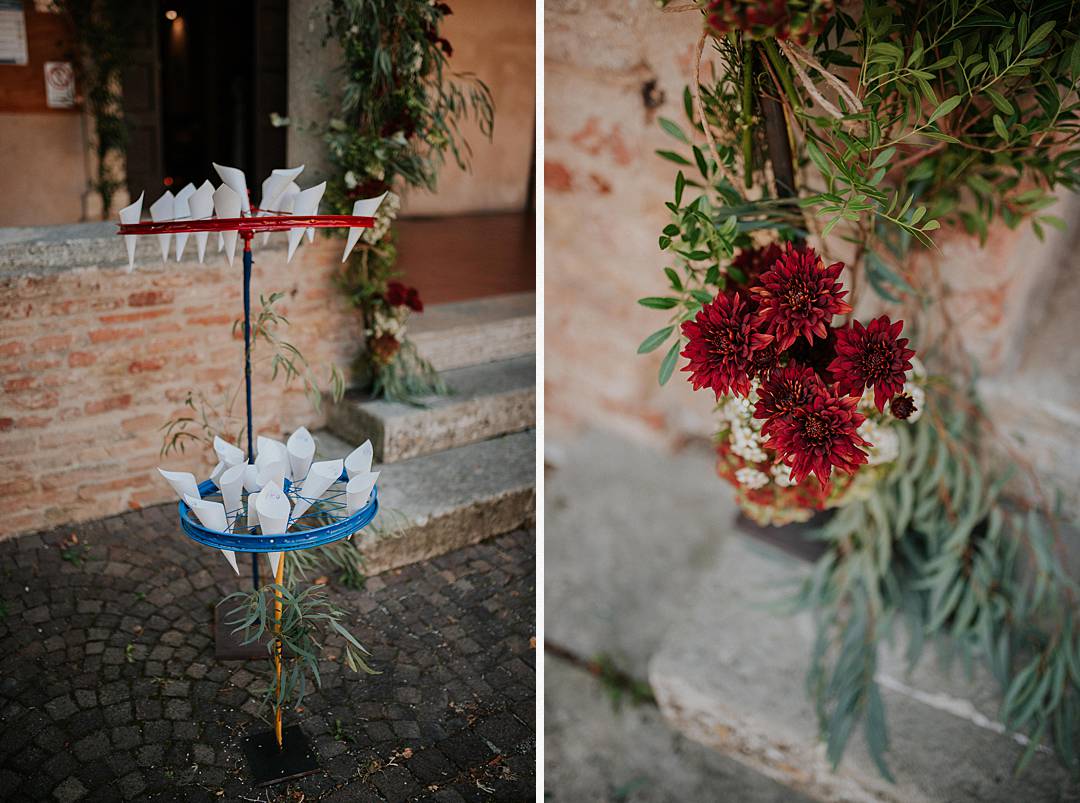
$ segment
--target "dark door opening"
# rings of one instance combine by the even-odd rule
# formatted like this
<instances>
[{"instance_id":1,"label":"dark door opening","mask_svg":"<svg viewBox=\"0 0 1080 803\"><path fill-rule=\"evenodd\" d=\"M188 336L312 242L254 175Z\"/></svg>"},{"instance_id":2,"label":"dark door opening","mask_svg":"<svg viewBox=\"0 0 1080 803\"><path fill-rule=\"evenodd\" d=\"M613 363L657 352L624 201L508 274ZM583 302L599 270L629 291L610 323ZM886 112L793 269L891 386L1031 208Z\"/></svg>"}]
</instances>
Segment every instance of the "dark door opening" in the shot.
<instances>
[{"instance_id":1,"label":"dark door opening","mask_svg":"<svg viewBox=\"0 0 1080 803\"><path fill-rule=\"evenodd\" d=\"M132 131L127 157L128 186L134 197L145 188L150 202L159 194L155 188L176 190L190 182L197 185L208 178L217 183L210 164L214 161L243 169L254 189L273 168L285 166L286 146L285 130L271 126L270 113L287 114L287 41L285 0L233 0L227 3L207 3L196 0L161 0L146 7L148 34L124 75L125 108Z\"/></svg>"}]
</instances>

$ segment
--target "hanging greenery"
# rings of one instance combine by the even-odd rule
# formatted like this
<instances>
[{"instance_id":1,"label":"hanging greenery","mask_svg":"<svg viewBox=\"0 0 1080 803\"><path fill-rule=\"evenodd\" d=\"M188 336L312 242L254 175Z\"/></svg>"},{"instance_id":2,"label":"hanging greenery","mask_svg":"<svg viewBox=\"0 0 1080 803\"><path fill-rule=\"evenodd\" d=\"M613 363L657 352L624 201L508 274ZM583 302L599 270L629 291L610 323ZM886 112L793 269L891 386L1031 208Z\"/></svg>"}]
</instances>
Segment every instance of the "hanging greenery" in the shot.
<instances>
[{"instance_id":1,"label":"hanging greenery","mask_svg":"<svg viewBox=\"0 0 1080 803\"><path fill-rule=\"evenodd\" d=\"M91 186L102 198L102 219L110 219L114 195L124 185L124 177L116 168L126 150L128 134L120 91L122 71L145 15L132 13L130 3L123 0L59 0L57 5L67 17L75 45L73 60L84 104L94 122L94 147L96 158L96 177Z\"/></svg>"},{"instance_id":2,"label":"hanging greenery","mask_svg":"<svg viewBox=\"0 0 1080 803\"><path fill-rule=\"evenodd\" d=\"M1002 685L1001 722L1029 739L1016 771L1024 769L1044 737L1052 740L1061 763L1080 774L1080 586L1063 569L1056 525L1061 513L1032 481L1034 504L1002 501L1003 454L1035 478L1029 464L1000 437L977 399L969 356L952 325L933 337L927 321L942 313L943 283L932 258L918 263L943 228L986 239L991 225L1029 223L1037 235L1065 223L1047 212L1059 191L1077 187L1079 157L1076 88L1080 75L1080 10L1070 3L997 0L866 1L855 14L827 2L711 0L666 7L703 15L692 81L683 98L688 128L666 118L659 123L679 144L658 154L678 166L668 224L659 237L669 291L638 302L669 314L668 324L645 339L639 353L665 348L659 382L666 383L684 356L693 381L706 362L730 379L718 392L720 469L758 519L790 520L801 495L784 490L751 496L813 458L822 436L814 406L796 406L787 422L772 423L777 399L754 343L739 352L733 330L717 327L712 341L700 334L713 306L749 305L748 326L759 328L780 313L802 321L829 290L825 259L795 287L777 245L812 243L819 253L844 248L851 306L869 298L906 310L905 333L940 372L921 376L917 366L902 366L856 323L816 331L770 358L772 367L816 373L831 394L863 393L853 375L900 371L896 382L917 383L920 394L889 408L910 424L858 432L871 459L887 442L890 459L870 473L857 494L846 494L820 534L829 547L795 602L816 611L818 634L808 683L834 767L860 722L872 757L888 778L886 712L874 677L878 647L898 621L907 623L911 663L918 661L927 640L941 635L967 659L982 658ZM717 70L702 76L702 54L713 49Z\"/></svg>"},{"instance_id":3,"label":"hanging greenery","mask_svg":"<svg viewBox=\"0 0 1080 803\"><path fill-rule=\"evenodd\" d=\"M468 168L471 152L459 125L469 119L475 120L482 135L490 138L493 128L493 103L489 88L475 75L450 70L451 44L439 33L443 21L451 12L449 5L418 0L330 0L327 14L328 36L340 45L343 57L340 113L325 126L324 137L334 174L327 187L326 198L336 212L350 214L355 200L392 192L379 211L379 226L367 230L339 277L342 289L365 316L365 349L360 359L359 377L376 395L410 402L425 394L446 392L438 376L408 340L405 323L409 313L422 311L418 291L406 287L401 292L390 282L395 275L396 255L391 226L399 208L395 192L407 186L434 190L439 170L449 156L460 169Z\"/></svg>"}]
</instances>

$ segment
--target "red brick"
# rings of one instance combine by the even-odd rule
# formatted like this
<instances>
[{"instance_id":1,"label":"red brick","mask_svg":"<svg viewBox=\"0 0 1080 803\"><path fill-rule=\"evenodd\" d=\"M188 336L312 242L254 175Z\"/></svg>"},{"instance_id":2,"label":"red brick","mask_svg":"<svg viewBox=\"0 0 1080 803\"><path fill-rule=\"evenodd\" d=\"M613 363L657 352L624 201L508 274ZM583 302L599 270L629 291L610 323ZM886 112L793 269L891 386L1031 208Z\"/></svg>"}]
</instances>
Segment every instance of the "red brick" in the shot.
<instances>
[{"instance_id":1,"label":"red brick","mask_svg":"<svg viewBox=\"0 0 1080 803\"><path fill-rule=\"evenodd\" d=\"M15 392L29 389L35 386L35 378L30 376L7 380L4 384L4 388L6 392Z\"/></svg>"},{"instance_id":2,"label":"red brick","mask_svg":"<svg viewBox=\"0 0 1080 803\"><path fill-rule=\"evenodd\" d=\"M100 322L108 325L153 319L162 317L170 314L170 310L164 309L158 309L154 310L144 310L137 312L112 314L99 316Z\"/></svg>"},{"instance_id":3,"label":"red brick","mask_svg":"<svg viewBox=\"0 0 1080 803\"><path fill-rule=\"evenodd\" d=\"M15 425L15 419L7 417L5 418L0 418L0 432L10 431Z\"/></svg>"},{"instance_id":4,"label":"red brick","mask_svg":"<svg viewBox=\"0 0 1080 803\"><path fill-rule=\"evenodd\" d=\"M25 346L24 342L14 341L0 345L0 356L16 356L23 353L25 350Z\"/></svg>"},{"instance_id":5,"label":"red brick","mask_svg":"<svg viewBox=\"0 0 1080 803\"><path fill-rule=\"evenodd\" d=\"M86 352L73 352L69 355L68 362L70 367L81 367L91 365L95 363L97 358L94 354Z\"/></svg>"},{"instance_id":6,"label":"red brick","mask_svg":"<svg viewBox=\"0 0 1080 803\"><path fill-rule=\"evenodd\" d=\"M152 290L133 293L128 297L128 306L137 307L153 306L171 303L174 299L174 293L166 290Z\"/></svg>"},{"instance_id":7,"label":"red brick","mask_svg":"<svg viewBox=\"0 0 1080 803\"><path fill-rule=\"evenodd\" d=\"M573 186L572 174L566 166L560 162L549 160L545 160L544 171L544 178L545 188L553 190L556 192L569 192Z\"/></svg>"},{"instance_id":8,"label":"red brick","mask_svg":"<svg viewBox=\"0 0 1080 803\"><path fill-rule=\"evenodd\" d=\"M92 402L88 402L85 406L85 411L87 415L92 415L119 409L124 409L130 406L132 398L131 394L123 394Z\"/></svg>"},{"instance_id":9,"label":"red brick","mask_svg":"<svg viewBox=\"0 0 1080 803\"><path fill-rule=\"evenodd\" d=\"M140 337L144 334L142 328L107 328L89 332L89 338L91 342L95 344L123 339L128 339Z\"/></svg>"},{"instance_id":10,"label":"red brick","mask_svg":"<svg viewBox=\"0 0 1080 803\"><path fill-rule=\"evenodd\" d=\"M68 348L71 344L72 339L71 335L66 334L62 335L51 335L40 338L33 343L32 348L35 351L48 351L64 349Z\"/></svg>"},{"instance_id":11,"label":"red brick","mask_svg":"<svg viewBox=\"0 0 1080 803\"><path fill-rule=\"evenodd\" d=\"M133 361L129 366L128 371L132 374L137 374L151 372L160 370L165 366L166 361L163 357L150 359Z\"/></svg>"},{"instance_id":12,"label":"red brick","mask_svg":"<svg viewBox=\"0 0 1080 803\"><path fill-rule=\"evenodd\" d=\"M192 325L230 325L235 320L233 316L229 315L211 315L209 316L204 316L189 318L188 323Z\"/></svg>"},{"instance_id":13,"label":"red brick","mask_svg":"<svg viewBox=\"0 0 1080 803\"><path fill-rule=\"evenodd\" d=\"M16 423L17 427L22 428L39 428L44 427L53 420L52 417L28 416L19 419Z\"/></svg>"}]
</instances>

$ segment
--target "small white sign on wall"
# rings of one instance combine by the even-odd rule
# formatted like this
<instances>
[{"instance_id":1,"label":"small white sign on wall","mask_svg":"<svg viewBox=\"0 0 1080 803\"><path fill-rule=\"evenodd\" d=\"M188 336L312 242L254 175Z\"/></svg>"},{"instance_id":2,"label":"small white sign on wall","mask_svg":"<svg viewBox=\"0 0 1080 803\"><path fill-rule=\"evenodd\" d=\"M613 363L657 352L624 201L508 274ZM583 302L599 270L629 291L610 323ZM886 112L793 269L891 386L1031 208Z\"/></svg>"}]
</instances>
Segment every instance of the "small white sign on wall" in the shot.
<instances>
[{"instance_id":1,"label":"small white sign on wall","mask_svg":"<svg viewBox=\"0 0 1080 803\"><path fill-rule=\"evenodd\" d=\"M68 62L46 62L44 68L47 108L71 108L75 106L75 79L72 64Z\"/></svg>"},{"instance_id":2,"label":"small white sign on wall","mask_svg":"<svg viewBox=\"0 0 1080 803\"><path fill-rule=\"evenodd\" d=\"M28 65L28 53L27 36L23 4L20 0L0 0L0 65Z\"/></svg>"}]
</instances>

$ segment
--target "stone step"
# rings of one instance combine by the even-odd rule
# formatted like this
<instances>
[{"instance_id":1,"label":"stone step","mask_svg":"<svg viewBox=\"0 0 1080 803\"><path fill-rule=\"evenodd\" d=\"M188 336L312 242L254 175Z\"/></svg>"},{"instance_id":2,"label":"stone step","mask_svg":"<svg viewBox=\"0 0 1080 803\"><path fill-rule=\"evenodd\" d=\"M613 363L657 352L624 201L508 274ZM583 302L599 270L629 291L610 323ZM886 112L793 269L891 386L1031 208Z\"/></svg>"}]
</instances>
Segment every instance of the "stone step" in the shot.
<instances>
[{"instance_id":1,"label":"stone step","mask_svg":"<svg viewBox=\"0 0 1080 803\"><path fill-rule=\"evenodd\" d=\"M438 372L535 353L535 292L495 296L466 301L432 305L426 307L423 313L409 318L408 335L420 353Z\"/></svg>"},{"instance_id":2,"label":"stone step","mask_svg":"<svg viewBox=\"0 0 1080 803\"><path fill-rule=\"evenodd\" d=\"M480 441L532 427L535 422L535 355L521 357L445 371L442 376L451 391L451 395L431 397L423 400L425 407L349 395L339 403L329 403L327 409L327 429L346 441L356 444L371 439L376 461L391 463Z\"/></svg>"},{"instance_id":3,"label":"stone step","mask_svg":"<svg viewBox=\"0 0 1080 803\"><path fill-rule=\"evenodd\" d=\"M374 523L356 537L365 556L367 573L372 575L447 553L523 526L531 526L535 520L535 431L529 430L389 464L375 466L379 470L380 512ZM315 433L320 459L332 459L345 456L355 447L324 430Z\"/></svg>"},{"instance_id":4,"label":"stone step","mask_svg":"<svg viewBox=\"0 0 1080 803\"><path fill-rule=\"evenodd\" d=\"M649 664L649 680L667 721L688 736L729 755L807 795L823 801L917 803L933 801L996 803L1058 801L1077 791L1050 752L1041 746L1023 776L1013 777L1012 770L1024 749L1015 738L994 728L1001 695L996 683L979 668L969 677L957 661L951 672L945 669L930 646L917 668L909 674L902 656L902 639L879 656L878 679L885 704L890 743L886 758L897 781L894 786L880 776L867 751L861 727L852 737L840 766L834 773L826 760L813 705L804 685L815 631L809 611L789 618L766 607L810 572L810 565L759 541L737 534L726 537L709 570L702 576L694 602L667 635Z\"/></svg>"}]
</instances>

